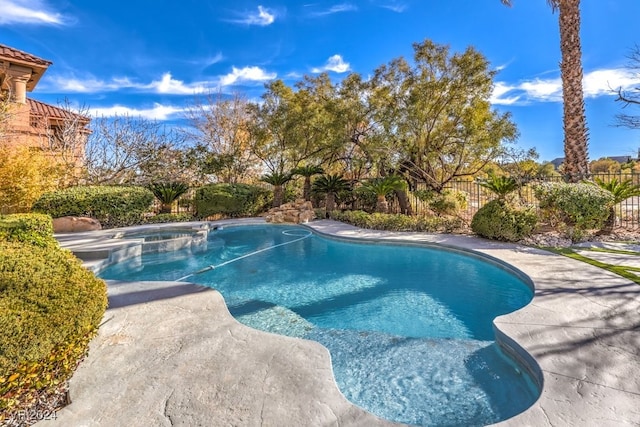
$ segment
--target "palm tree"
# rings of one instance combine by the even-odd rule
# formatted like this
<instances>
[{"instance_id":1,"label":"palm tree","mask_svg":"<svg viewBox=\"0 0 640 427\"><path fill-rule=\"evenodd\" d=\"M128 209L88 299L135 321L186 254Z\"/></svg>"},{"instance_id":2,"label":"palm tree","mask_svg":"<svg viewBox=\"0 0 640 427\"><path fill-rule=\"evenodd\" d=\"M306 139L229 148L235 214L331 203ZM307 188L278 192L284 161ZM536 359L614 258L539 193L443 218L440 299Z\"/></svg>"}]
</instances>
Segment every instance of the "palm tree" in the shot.
<instances>
[{"instance_id":1,"label":"palm tree","mask_svg":"<svg viewBox=\"0 0 640 427\"><path fill-rule=\"evenodd\" d=\"M375 194L377 198L375 211L381 213L387 213L389 208L386 196L393 191L404 189L406 185L405 181L399 175L389 175L384 177L371 179L362 184L362 189L368 192Z\"/></svg>"},{"instance_id":2,"label":"palm tree","mask_svg":"<svg viewBox=\"0 0 640 427\"><path fill-rule=\"evenodd\" d=\"M326 202L325 207L327 215L335 209L335 200L338 193L349 189L349 182L342 177L344 176L336 174L334 175L328 174L330 175L324 175L318 178L313 182L312 191L317 193L326 195Z\"/></svg>"},{"instance_id":3,"label":"palm tree","mask_svg":"<svg viewBox=\"0 0 640 427\"><path fill-rule=\"evenodd\" d=\"M559 10L559 24L561 56L561 74L563 94L563 115L565 166L566 179L570 182L579 182L589 175L588 154L588 134L586 122L583 91L582 85L583 75L581 56L580 25L580 0L546 0L554 12ZM511 6L513 0L500 0L504 5Z\"/></svg>"},{"instance_id":4,"label":"palm tree","mask_svg":"<svg viewBox=\"0 0 640 427\"><path fill-rule=\"evenodd\" d=\"M173 202L189 190L189 186L187 184L179 182L170 182L168 183L152 183L148 185L149 189L160 202L161 206L160 213L171 213Z\"/></svg>"},{"instance_id":5,"label":"palm tree","mask_svg":"<svg viewBox=\"0 0 640 427\"><path fill-rule=\"evenodd\" d=\"M269 184L273 185L274 197L272 207L278 207L283 204L284 190L284 185L292 179L292 175L288 173L273 172L269 174L262 176L260 180Z\"/></svg>"},{"instance_id":6,"label":"palm tree","mask_svg":"<svg viewBox=\"0 0 640 427\"><path fill-rule=\"evenodd\" d=\"M304 201L310 201L311 191L311 177L325 172L321 166L309 165L300 167L296 168L292 171L292 175L299 175L304 177L303 195Z\"/></svg>"}]
</instances>

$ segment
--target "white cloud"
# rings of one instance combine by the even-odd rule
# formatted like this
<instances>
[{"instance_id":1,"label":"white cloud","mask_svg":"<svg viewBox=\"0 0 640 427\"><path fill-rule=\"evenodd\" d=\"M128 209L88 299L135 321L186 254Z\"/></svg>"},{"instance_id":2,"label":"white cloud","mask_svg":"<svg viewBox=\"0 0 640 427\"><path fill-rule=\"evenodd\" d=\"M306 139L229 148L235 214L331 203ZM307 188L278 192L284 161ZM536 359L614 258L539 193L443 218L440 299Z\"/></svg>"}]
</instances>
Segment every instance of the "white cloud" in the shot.
<instances>
[{"instance_id":1,"label":"white cloud","mask_svg":"<svg viewBox=\"0 0 640 427\"><path fill-rule=\"evenodd\" d=\"M250 25L266 26L270 25L275 22L276 16L275 12L260 5L259 4L257 12L250 12L240 19L230 20L230 22L241 24Z\"/></svg>"},{"instance_id":2,"label":"white cloud","mask_svg":"<svg viewBox=\"0 0 640 427\"><path fill-rule=\"evenodd\" d=\"M346 72L350 70L350 64L344 61L341 55L336 54L332 56L327 60L326 64L321 67L312 68L312 73L320 73L326 71L332 71L338 73L342 73Z\"/></svg>"},{"instance_id":3,"label":"white cloud","mask_svg":"<svg viewBox=\"0 0 640 427\"><path fill-rule=\"evenodd\" d=\"M491 100L493 104L500 105L525 104L533 102L562 102L562 83L560 77L548 79L542 79L538 78L521 82L517 84L509 84L505 82L496 82ZM602 96L615 96L614 90L620 88L624 90L640 86L640 75L624 69L601 69L585 73L583 77L583 92L585 98L594 98Z\"/></svg>"},{"instance_id":4,"label":"white cloud","mask_svg":"<svg viewBox=\"0 0 640 427\"><path fill-rule=\"evenodd\" d=\"M401 13L405 11L408 7L406 4L395 1L392 1L378 5L382 8L384 8L392 11L397 13Z\"/></svg>"},{"instance_id":5,"label":"white cloud","mask_svg":"<svg viewBox=\"0 0 640 427\"><path fill-rule=\"evenodd\" d=\"M326 10L312 13L311 16L324 16L332 14L352 11L356 11L359 9L355 5L348 3L338 4L333 6Z\"/></svg>"},{"instance_id":6,"label":"white cloud","mask_svg":"<svg viewBox=\"0 0 640 427\"><path fill-rule=\"evenodd\" d=\"M151 89L156 93L178 95L189 95L206 92L207 82L199 82L188 84L181 80L174 79L171 74L171 73L166 72L159 81L154 81L147 85L141 86L137 86L138 88Z\"/></svg>"},{"instance_id":7,"label":"white cloud","mask_svg":"<svg viewBox=\"0 0 640 427\"><path fill-rule=\"evenodd\" d=\"M50 25L59 25L64 24L64 20L63 15L54 11L48 6L44 0L1 0L0 3L2 10L0 14L0 25L23 24Z\"/></svg>"},{"instance_id":8,"label":"white cloud","mask_svg":"<svg viewBox=\"0 0 640 427\"><path fill-rule=\"evenodd\" d=\"M229 86L236 83L247 82L262 82L275 79L277 75L276 73L269 73L257 66L247 66L249 67L240 68L232 67L232 72L220 78L220 86Z\"/></svg>"},{"instance_id":9,"label":"white cloud","mask_svg":"<svg viewBox=\"0 0 640 427\"><path fill-rule=\"evenodd\" d=\"M90 109L90 114L94 117L105 117L122 116L141 117L145 119L162 121L167 120L172 116L181 114L185 111L184 109L171 106L166 106L155 103L153 108L145 109L140 109L117 105L111 107L93 108Z\"/></svg>"}]
</instances>

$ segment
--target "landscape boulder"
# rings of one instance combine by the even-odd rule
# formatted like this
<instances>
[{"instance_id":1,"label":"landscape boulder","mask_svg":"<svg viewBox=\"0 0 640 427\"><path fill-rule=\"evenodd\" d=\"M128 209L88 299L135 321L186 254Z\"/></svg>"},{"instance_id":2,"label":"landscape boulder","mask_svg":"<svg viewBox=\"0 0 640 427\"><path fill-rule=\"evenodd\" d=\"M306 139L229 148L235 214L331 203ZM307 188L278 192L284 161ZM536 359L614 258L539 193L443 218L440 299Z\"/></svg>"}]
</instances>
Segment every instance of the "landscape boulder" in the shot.
<instances>
[{"instance_id":1,"label":"landscape boulder","mask_svg":"<svg viewBox=\"0 0 640 427\"><path fill-rule=\"evenodd\" d=\"M101 230L102 227L99 221L93 218L85 217L67 216L53 219L53 225L54 233L82 232L87 231Z\"/></svg>"}]
</instances>

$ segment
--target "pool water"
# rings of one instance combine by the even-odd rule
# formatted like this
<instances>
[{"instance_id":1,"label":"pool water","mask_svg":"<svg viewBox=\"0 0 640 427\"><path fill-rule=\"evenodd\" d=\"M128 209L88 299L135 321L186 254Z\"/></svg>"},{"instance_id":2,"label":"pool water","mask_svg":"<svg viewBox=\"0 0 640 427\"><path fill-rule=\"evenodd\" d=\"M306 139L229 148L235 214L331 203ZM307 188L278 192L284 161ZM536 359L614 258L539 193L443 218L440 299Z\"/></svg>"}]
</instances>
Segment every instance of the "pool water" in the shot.
<instances>
[{"instance_id":1,"label":"pool water","mask_svg":"<svg viewBox=\"0 0 640 427\"><path fill-rule=\"evenodd\" d=\"M514 274L496 265L462 253L425 247L353 243L324 238L301 227L261 225L223 228L209 233L209 250L193 255L187 250L158 254L145 254L142 259L121 262L102 271L99 275L106 279L133 280L182 280L213 287L222 293L232 315L241 322L258 329L318 341L330 350L337 385L350 401L383 418L414 425L485 425L509 418L525 410L538 399L539 391L524 371L503 354L495 342L492 321L495 317L521 308L532 300L532 289Z\"/></svg>"}]
</instances>

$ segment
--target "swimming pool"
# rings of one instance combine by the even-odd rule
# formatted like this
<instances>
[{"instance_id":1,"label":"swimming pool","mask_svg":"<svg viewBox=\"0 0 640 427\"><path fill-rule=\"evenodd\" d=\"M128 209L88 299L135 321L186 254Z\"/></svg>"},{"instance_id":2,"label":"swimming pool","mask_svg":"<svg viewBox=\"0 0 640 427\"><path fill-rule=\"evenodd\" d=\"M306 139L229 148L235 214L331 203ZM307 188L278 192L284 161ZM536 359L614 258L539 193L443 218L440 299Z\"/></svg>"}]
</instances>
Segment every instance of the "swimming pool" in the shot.
<instances>
[{"instance_id":1,"label":"swimming pool","mask_svg":"<svg viewBox=\"0 0 640 427\"><path fill-rule=\"evenodd\" d=\"M188 250L159 254L144 254L142 260L126 261L103 270L100 274L105 279L136 280L182 280L213 287L222 293L231 313L241 322L258 329L317 341L329 348L337 384L348 399L375 414L394 421L420 425L484 425L515 416L534 403L539 392L523 370L502 354L494 340L492 321L496 316L513 311L527 304L532 299L532 289L514 274L499 266L459 252L423 247L353 243L321 237L302 227L253 225L220 229L209 232L208 250L194 255Z\"/></svg>"}]
</instances>

